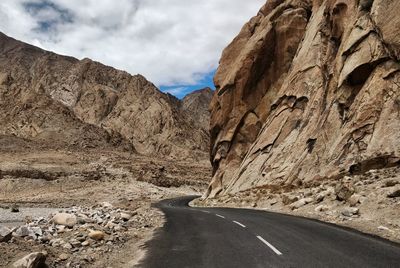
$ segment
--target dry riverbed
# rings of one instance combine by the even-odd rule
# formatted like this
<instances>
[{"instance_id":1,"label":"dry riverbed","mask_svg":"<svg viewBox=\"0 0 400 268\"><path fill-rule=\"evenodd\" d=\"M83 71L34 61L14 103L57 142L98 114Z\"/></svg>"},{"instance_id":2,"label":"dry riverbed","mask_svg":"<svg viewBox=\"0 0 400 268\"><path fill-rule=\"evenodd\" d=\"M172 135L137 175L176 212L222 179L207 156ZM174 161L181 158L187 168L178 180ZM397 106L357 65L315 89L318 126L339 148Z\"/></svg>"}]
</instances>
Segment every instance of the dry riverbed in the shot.
<instances>
[{"instance_id":1,"label":"dry riverbed","mask_svg":"<svg viewBox=\"0 0 400 268\"><path fill-rule=\"evenodd\" d=\"M150 238L154 230L162 225L164 221L162 213L150 205L162 199L191 194L202 194L209 180L210 170L207 162L197 162L161 161L156 159L124 153L106 152L67 152L49 151L38 153L3 153L0 157L0 227L0 251L2 255L0 259L0 267L13 267L14 263L30 253L38 253L31 258L46 258L46 264L50 267L131 267L144 255L143 243ZM12 232L7 238L7 230Z\"/></svg>"}]
</instances>

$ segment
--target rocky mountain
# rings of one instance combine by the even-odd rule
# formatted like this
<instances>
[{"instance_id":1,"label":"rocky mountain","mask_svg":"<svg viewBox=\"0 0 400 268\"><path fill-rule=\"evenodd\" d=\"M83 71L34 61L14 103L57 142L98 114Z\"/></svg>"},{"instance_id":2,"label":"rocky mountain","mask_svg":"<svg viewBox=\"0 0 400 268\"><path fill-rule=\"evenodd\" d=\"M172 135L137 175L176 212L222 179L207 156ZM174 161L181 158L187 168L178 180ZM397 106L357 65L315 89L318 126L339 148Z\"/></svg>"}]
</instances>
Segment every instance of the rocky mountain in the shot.
<instances>
[{"instance_id":1,"label":"rocky mountain","mask_svg":"<svg viewBox=\"0 0 400 268\"><path fill-rule=\"evenodd\" d=\"M183 158L187 157L204 158L209 147L208 125L204 124L209 115L208 106L212 92L208 89L201 90L187 97L182 101L171 95L162 93L150 82L140 75L132 75L88 59L81 60L52 53L13 39L0 32L0 132L2 144L6 144L7 137L14 142L16 138L37 146L49 148L118 148L148 155L164 155L173 158Z\"/></svg>"},{"instance_id":2,"label":"rocky mountain","mask_svg":"<svg viewBox=\"0 0 400 268\"><path fill-rule=\"evenodd\" d=\"M339 180L345 176L363 174L372 169L381 169L400 165L400 18L398 14L400 2L392 0L268 0L256 16L250 20L223 53L218 70L214 79L217 89L211 104L211 157L214 175L206 195L212 197L220 193L232 193L256 187L296 187L324 180Z\"/></svg>"}]
</instances>

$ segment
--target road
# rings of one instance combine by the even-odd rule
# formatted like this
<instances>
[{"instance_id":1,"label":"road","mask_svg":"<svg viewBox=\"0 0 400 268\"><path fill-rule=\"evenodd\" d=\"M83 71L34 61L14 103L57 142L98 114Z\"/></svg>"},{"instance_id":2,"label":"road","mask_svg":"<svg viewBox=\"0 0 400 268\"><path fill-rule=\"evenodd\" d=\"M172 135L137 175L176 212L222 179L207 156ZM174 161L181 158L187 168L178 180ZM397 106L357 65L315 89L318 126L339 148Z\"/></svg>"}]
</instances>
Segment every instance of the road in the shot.
<instances>
[{"instance_id":1,"label":"road","mask_svg":"<svg viewBox=\"0 0 400 268\"><path fill-rule=\"evenodd\" d=\"M146 257L141 263L141 267L156 268L205 267L231 268L238 267L250 268L255 267L353 267L386 267L400 267L400 245L349 229L309 219L276 213L245 209L217 208L193 208L186 206L193 196L161 201L157 206L165 213L166 223L146 245L148 251Z\"/></svg>"}]
</instances>

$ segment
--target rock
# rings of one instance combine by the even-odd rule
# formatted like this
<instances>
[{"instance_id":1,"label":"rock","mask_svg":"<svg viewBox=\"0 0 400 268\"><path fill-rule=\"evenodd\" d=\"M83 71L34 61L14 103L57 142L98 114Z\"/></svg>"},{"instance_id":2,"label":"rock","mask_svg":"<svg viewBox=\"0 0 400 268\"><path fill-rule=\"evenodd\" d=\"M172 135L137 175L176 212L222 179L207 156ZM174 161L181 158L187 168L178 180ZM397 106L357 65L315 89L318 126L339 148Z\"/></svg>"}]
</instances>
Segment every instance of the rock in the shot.
<instances>
[{"instance_id":1,"label":"rock","mask_svg":"<svg viewBox=\"0 0 400 268\"><path fill-rule=\"evenodd\" d=\"M282 201L284 205L288 205L299 200L299 197L296 195L288 194L284 194L280 197L282 197Z\"/></svg>"},{"instance_id":2,"label":"rock","mask_svg":"<svg viewBox=\"0 0 400 268\"><path fill-rule=\"evenodd\" d=\"M13 235L17 237L35 236L34 233L29 227L25 226L22 226L18 228L14 231Z\"/></svg>"},{"instance_id":3,"label":"rock","mask_svg":"<svg viewBox=\"0 0 400 268\"><path fill-rule=\"evenodd\" d=\"M336 196L338 201L345 201L349 199L353 194L355 191L354 186L353 188L352 184L347 182L348 183L340 183L336 186L335 191Z\"/></svg>"},{"instance_id":4,"label":"rock","mask_svg":"<svg viewBox=\"0 0 400 268\"><path fill-rule=\"evenodd\" d=\"M70 257L70 255L65 253L63 253L59 255L58 259L62 261L68 260Z\"/></svg>"},{"instance_id":5,"label":"rock","mask_svg":"<svg viewBox=\"0 0 400 268\"><path fill-rule=\"evenodd\" d=\"M69 227L73 227L76 223L77 225L77 219L75 215L66 213L57 213L53 218L52 220L55 224L62 225Z\"/></svg>"},{"instance_id":6,"label":"rock","mask_svg":"<svg viewBox=\"0 0 400 268\"><path fill-rule=\"evenodd\" d=\"M95 240L103 240L105 237L105 233L101 231L93 230L91 230L88 235L91 238Z\"/></svg>"},{"instance_id":7,"label":"rock","mask_svg":"<svg viewBox=\"0 0 400 268\"><path fill-rule=\"evenodd\" d=\"M359 209L357 208L351 207L347 207L349 208L344 208L341 213L342 215L347 217L351 217L355 215L359 214Z\"/></svg>"},{"instance_id":8,"label":"rock","mask_svg":"<svg viewBox=\"0 0 400 268\"><path fill-rule=\"evenodd\" d=\"M213 168L213 177L204 196L212 198L218 195L232 194L267 185L279 190L288 186L295 190L310 183L326 180L337 181L345 175L353 177L373 169L377 170L392 166L399 160L400 143L399 90L398 82L400 78L400 20L397 15L400 5L400 1L374 0L371 8L372 0L354 1L268 1L260 11L243 26L240 32L224 50L214 80L217 89L211 101L210 131L211 135L210 156ZM347 200L354 192L350 184L337 191L339 200Z\"/></svg>"},{"instance_id":9,"label":"rock","mask_svg":"<svg viewBox=\"0 0 400 268\"><path fill-rule=\"evenodd\" d=\"M131 220L132 214L124 212L120 213L121 220L122 218L124 221L128 221L130 218Z\"/></svg>"},{"instance_id":10,"label":"rock","mask_svg":"<svg viewBox=\"0 0 400 268\"><path fill-rule=\"evenodd\" d=\"M317 212L323 212L328 210L329 208L328 206L324 205L321 205L317 206L314 210Z\"/></svg>"},{"instance_id":11,"label":"rock","mask_svg":"<svg viewBox=\"0 0 400 268\"><path fill-rule=\"evenodd\" d=\"M400 187L399 189L395 189L391 191L387 194L387 197L392 198L400 197Z\"/></svg>"},{"instance_id":12,"label":"rock","mask_svg":"<svg viewBox=\"0 0 400 268\"><path fill-rule=\"evenodd\" d=\"M399 181L391 179L387 180L386 180L383 185L383 187L391 187L395 186L400 183Z\"/></svg>"},{"instance_id":13,"label":"rock","mask_svg":"<svg viewBox=\"0 0 400 268\"><path fill-rule=\"evenodd\" d=\"M84 241L80 244L85 247L90 245L90 242L88 241Z\"/></svg>"},{"instance_id":14,"label":"rock","mask_svg":"<svg viewBox=\"0 0 400 268\"><path fill-rule=\"evenodd\" d=\"M14 204L11 206L11 212L16 213L18 213L20 211L18 205Z\"/></svg>"},{"instance_id":15,"label":"rock","mask_svg":"<svg viewBox=\"0 0 400 268\"><path fill-rule=\"evenodd\" d=\"M12 238L12 234L14 232L10 229L4 226L1 226L0 224L0 243L3 242L7 242Z\"/></svg>"},{"instance_id":16,"label":"rock","mask_svg":"<svg viewBox=\"0 0 400 268\"><path fill-rule=\"evenodd\" d=\"M389 231L390 229L384 226L378 226L378 230L383 231Z\"/></svg>"},{"instance_id":17,"label":"rock","mask_svg":"<svg viewBox=\"0 0 400 268\"><path fill-rule=\"evenodd\" d=\"M297 209L305 205L314 201L314 199L310 197L306 198L304 198L297 201L291 204L290 207L292 210L295 209Z\"/></svg>"},{"instance_id":18,"label":"rock","mask_svg":"<svg viewBox=\"0 0 400 268\"><path fill-rule=\"evenodd\" d=\"M353 194L348 200L348 203L351 204L349 205L353 207L360 203L361 197L362 199L361 195L357 194Z\"/></svg>"},{"instance_id":19,"label":"rock","mask_svg":"<svg viewBox=\"0 0 400 268\"><path fill-rule=\"evenodd\" d=\"M63 246L63 248L67 249L71 249L74 247L69 243L65 243Z\"/></svg>"},{"instance_id":20,"label":"rock","mask_svg":"<svg viewBox=\"0 0 400 268\"><path fill-rule=\"evenodd\" d=\"M40 252L35 252L28 255L17 261L13 264L13 267L18 268L40 268L47 267L46 262L45 264L46 259L46 255Z\"/></svg>"}]
</instances>

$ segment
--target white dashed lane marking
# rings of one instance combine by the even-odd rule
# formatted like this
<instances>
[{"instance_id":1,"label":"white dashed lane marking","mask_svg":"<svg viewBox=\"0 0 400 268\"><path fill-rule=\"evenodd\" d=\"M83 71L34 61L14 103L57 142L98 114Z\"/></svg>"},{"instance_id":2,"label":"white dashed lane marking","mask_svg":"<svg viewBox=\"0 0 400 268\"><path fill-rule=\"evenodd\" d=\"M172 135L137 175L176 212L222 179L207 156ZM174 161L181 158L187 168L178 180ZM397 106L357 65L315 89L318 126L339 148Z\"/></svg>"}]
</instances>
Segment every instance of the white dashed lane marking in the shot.
<instances>
[{"instance_id":1,"label":"white dashed lane marking","mask_svg":"<svg viewBox=\"0 0 400 268\"><path fill-rule=\"evenodd\" d=\"M261 236L257 236L257 238L265 244L271 249L278 255L282 255L282 253L271 244L263 238Z\"/></svg>"},{"instance_id":2,"label":"white dashed lane marking","mask_svg":"<svg viewBox=\"0 0 400 268\"><path fill-rule=\"evenodd\" d=\"M215 214L216 216L221 218L225 219L225 217L221 215L217 214Z\"/></svg>"},{"instance_id":3,"label":"white dashed lane marking","mask_svg":"<svg viewBox=\"0 0 400 268\"><path fill-rule=\"evenodd\" d=\"M232 221L235 223L240 226L244 228L246 228L246 226L241 223L237 221Z\"/></svg>"}]
</instances>

